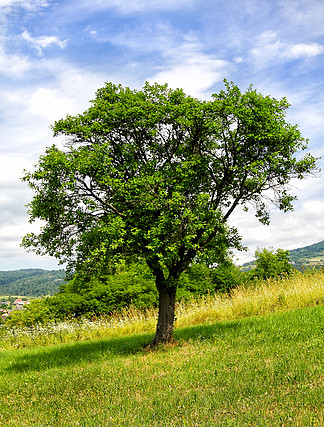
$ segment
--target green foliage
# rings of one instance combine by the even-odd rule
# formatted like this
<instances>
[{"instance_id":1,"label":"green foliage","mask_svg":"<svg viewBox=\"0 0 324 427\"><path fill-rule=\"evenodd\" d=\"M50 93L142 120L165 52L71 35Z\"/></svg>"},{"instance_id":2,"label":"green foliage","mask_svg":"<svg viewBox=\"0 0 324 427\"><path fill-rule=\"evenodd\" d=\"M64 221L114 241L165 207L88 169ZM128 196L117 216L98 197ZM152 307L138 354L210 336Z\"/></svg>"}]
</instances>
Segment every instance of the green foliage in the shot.
<instances>
[{"instance_id":1,"label":"green foliage","mask_svg":"<svg viewBox=\"0 0 324 427\"><path fill-rule=\"evenodd\" d=\"M222 263L213 267L208 267L204 262L195 263L185 272L180 277L177 295L178 299L184 298L189 299L194 295L196 296L200 296L208 294L221 293L229 292L232 289L238 286L242 283L243 277L239 267L235 266L235 264L229 260L227 260Z\"/></svg>"},{"instance_id":2,"label":"green foliage","mask_svg":"<svg viewBox=\"0 0 324 427\"><path fill-rule=\"evenodd\" d=\"M302 179L316 170L316 159L308 154L296 158L296 152L306 149L307 144L297 127L285 122L285 115L289 105L286 99L277 100L259 93L251 87L243 94L236 85L225 81L225 88L208 101L202 101L187 95L180 89L173 90L164 85L146 83L141 90L134 90L110 83L98 90L90 108L82 114L57 121L53 126L54 136L67 136L69 141L62 151L55 146L49 147L41 157L35 171L25 174L24 179L35 194L29 206L30 222L40 219L44 225L39 234L32 233L24 237L23 245L41 254L47 253L68 264L71 271L93 277L115 270L122 260L134 255L145 260L154 277L160 298L164 298L162 321L157 324L169 331L173 330L175 295L180 276L196 259L210 264L222 264L230 247L242 249L240 236L235 228L229 226L228 219L237 207L241 206L246 210L252 205L259 220L266 225L269 221L268 201L285 212L291 210L294 197L290 192L289 182L293 178ZM92 285L94 296L105 293L99 282ZM127 298L131 299L133 294L131 290Z\"/></svg>"},{"instance_id":3,"label":"green foliage","mask_svg":"<svg viewBox=\"0 0 324 427\"><path fill-rule=\"evenodd\" d=\"M49 322L54 320L55 316L47 303L50 297L43 299L39 299L31 301L29 305L23 310L12 311L11 316L7 318L6 323L7 327L14 326L20 326L29 327L35 325L46 324Z\"/></svg>"},{"instance_id":4,"label":"green foliage","mask_svg":"<svg viewBox=\"0 0 324 427\"><path fill-rule=\"evenodd\" d=\"M251 271L252 277L261 278L263 279L277 277L283 275L287 275L292 274L293 268L289 260L289 252L282 249L278 249L275 251L272 249L265 249L259 249L255 252L256 264L256 268Z\"/></svg>"},{"instance_id":5,"label":"green foliage","mask_svg":"<svg viewBox=\"0 0 324 427\"><path fill-rule=\"evenodd\" d=\"M195 263L191 266L180 276L177 293L177 299L189 299L194 295L203 295L212 292L212 287L213 287L210 273L210 269L203 263Z\"/></svg>"},{"instance_id":6,"label":"green foliage","mask_svg":"<svg viewBox=\"0 0 324 427\"><path fill-rule=\"evenodd\" d=\"M228 261L223 263L216 268L212 269L211 274L213 286L214 290L220 293L230 292L233 289L241 285L245 280L244 274L240 270L240 268L230 261Z\"/></svg>"},{"instance_id":7,"label":"green foliage","mask_svg":"<svg viewBox=\"0 0 324 427\"><path fill-rule=\"evenodd\" d=\"M256 214L262 222L268 222L268 211L263 198L263 191L273 192L272 201L283 211L291 210L293 197L288 192L287 184L291 178L302 178L315 169L316 159L308 155L298 160L294 157L295 151L305 148L306 142L297 128L285 122L285 112L289 105L285 99L279 101L269 96L265 97L250 88L243 94L237 86L225 82L226 90L214 95L211 101L201 101L186 95L181 89L173 90L165 86L147 84L139 91L110 84L98 90L91 107L84 114L57 121L53 127L54 135L70 136L71 143L64 152L53 146L41 157L36 171L26 174L24 179L36 193L28 211L32 222L38 218L46 222L39 235L31 234L25 237L23 246L35 249L38 253L48 253L83 269L96 265L93 261L98 260L104 265L125 254L134 253L144 257L156 278L168 274L177 278L198 255L216 263L229 245L239 247L240 241L235 229L229 229L225 222L238 205L255 204Z\"/></svg>"},{"instance_id":8,"label":"green foliage","mask_svg":"<svg viewBox=\"0 0 324 427\"><path fill-rule=\"evenodd\" d=\"M115 313L123 308L131 306L138 308L153 307L157 305L158 299L158 294L155 284L154 277L144 261L134 261L119 268L115 273L88 278L78 274L67 284L61 287L61 292L47 301L52 305L51 310L56 313L57 317L68 316L95 315ZM241 275L238 267L229 261L211 269L203 263L195 263L191 266L180 276L177 293L177 300L189 299L193 296L198 296L220 292L227 292L241 283Z\"/></svg>"},{"instance_id":9,"label":"green foliage","mask_svg":"<svg viewBox=\"0 0 324 427\"><path fill-rule=\"evenodd\" d=\"M157 306L158 294L155 284L154 277L144 261L133 261L119 267L115 274L108 274L97 277L78 274L68 282L62 285L58 293L51 297L31 302L23 311L15 312L10 319L10 324L29 326L38 323L47 323L48 321L85 316L89 318L100 315L117 313L121 310L130 306L140 309ZM238 268L232 262L228 261L216 267L211 268L202 262L193 264L180 276L177 294L177 300L184 299L188 300L194 296L228 292L242 282L242 276Z\"/></svg>"},{"instance_id":10,"label":"green foliage","mask_svg":"<svg viewBox=\"0 0 324 427\"><path fill-rule=\"evenodd\" d=\"M92 315L107 314L115 313L122 309L131 305L138 308L150 307L156 305L157 299L157 291L155 285L154 278L148 267L144 263L131 263L118 269L115 274L88 277L78 274L68 283L62 286L60 292L47 300L48 305L56 317L66 317L87 315L88 317Z\"/></svg>"}]
</instances>

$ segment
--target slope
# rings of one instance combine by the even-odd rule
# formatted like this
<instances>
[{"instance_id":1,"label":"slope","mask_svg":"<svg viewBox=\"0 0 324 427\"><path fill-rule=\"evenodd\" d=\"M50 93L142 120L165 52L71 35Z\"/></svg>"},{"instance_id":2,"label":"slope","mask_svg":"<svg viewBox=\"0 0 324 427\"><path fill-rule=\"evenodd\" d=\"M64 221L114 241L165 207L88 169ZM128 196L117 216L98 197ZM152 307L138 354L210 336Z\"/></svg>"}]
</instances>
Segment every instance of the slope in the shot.
<instances>
[{"instance_id":1,"label":"slope","mask_svg":"<svg viewBox=\"0 0 324 427\"><path fill-rule=\"evenodd\" d=\"M30 297L34 297L46 295L51 295L58 290L59 286L64 282L65 275L64 271L60 270L25 269L20 270L8 271L0 271L0 295L10 295L12 296L17 295Z\"/></svg>"}]
</instances>

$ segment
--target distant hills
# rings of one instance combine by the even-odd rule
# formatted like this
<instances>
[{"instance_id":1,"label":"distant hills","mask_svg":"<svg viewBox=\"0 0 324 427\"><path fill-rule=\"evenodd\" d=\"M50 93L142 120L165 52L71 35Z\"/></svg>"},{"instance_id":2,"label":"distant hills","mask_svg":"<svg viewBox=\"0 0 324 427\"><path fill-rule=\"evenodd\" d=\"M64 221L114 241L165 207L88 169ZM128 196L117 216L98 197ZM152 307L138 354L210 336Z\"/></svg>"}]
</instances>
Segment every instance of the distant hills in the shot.
<instances>
[{"instance_id":1,"label":"distant hills","mask_svg":"<svg viewBox=\"0 0 324 427\"><path fill-rule=\"evenodd\" d=\"M48 295L52 295L58 291L60 285L65 283L65 272L61 270L26 269L25 269L10 271L0 271L0 296L14 296L37 297ZM290 251L290 259L296 268L303 267L309 267L319 265L324 265L324 240L317 243ZM248 270L256 261L252 261L244 264L242 270Z\"/></svg>"},{"instance_id":2,"label":"distant hills","mask_svg":"<svg viewBox=\"0 0 324 427\"><path fill-rule=\"evenodd\" d=\"M35 297L48 295L52 295L58 290L59 286L65 282L65 272L61 270L26 269L21 270L5 271L0 271L0 295L13 296L18 296Z\"/></svg>"},{"instance_id":3,"label":"distant hills","mask_svg":"<svg viewBox=\"0 0 324 427\"><path fill-rule=\"evenodd\" d=\"M317 243L297 249L291 250L290 253L290 260L296 264L309 265L307 266L322 264L324 265L324 240Z\"/></svg>"},{"instance_id":4,"label":"distant hills","mask_svg":"<svg viewBox=\"0 0 324 427\"><path fill-rule=\"evenodd\" d=\"M296 267L301 266L308 267L320 265L324 265L324 240L317 243L307 246L301 248L295 249L289 251L289 257L291 261ZM243 267L254 265L255 261L252 261L247 263L243 264Z\"/></svg>"}]
</instances>

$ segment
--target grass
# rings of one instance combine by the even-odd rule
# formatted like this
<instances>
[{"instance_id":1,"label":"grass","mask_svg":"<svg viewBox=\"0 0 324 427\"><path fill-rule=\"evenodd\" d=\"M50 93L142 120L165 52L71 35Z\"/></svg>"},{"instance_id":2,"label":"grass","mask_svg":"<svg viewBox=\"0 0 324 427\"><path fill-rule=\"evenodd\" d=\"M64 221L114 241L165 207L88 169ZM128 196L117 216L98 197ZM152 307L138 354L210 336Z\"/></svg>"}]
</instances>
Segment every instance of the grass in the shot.
<instances>
[{"instance_id":1,"label":"grass","mask_svg":"<svg viewBox=\"0 0 324 427\"><path fill-rule=\"evenodd\" d=\"M80 332L73 342L37 347L35 342L26 348L12 349L15 345L0 352L0 426L202 426L324 426L324 366L323 362L324 338L324 306L320 304L323 297L323 275L318 275L263 284L253 289L242 289L234 294L232 299L206 299L200 302L201 314L197 300L178 307L178 320L174 343L152 351L146 349L153 336L149 326L151 312L141 318L124 319L126 324L94 329L85 336ZM96 339L96 331L107 331L107 337L103 333ZM321 289L317 294L312 287Z\"/></svg>"},{"instance_id":2,"label":"grass","mask_svg":"<svg viewBox=\"0 0 324 427\"><path fill-rule=\"evenodd\" d=\"M324 426L323 306L319 306L265 316L220 322L210 325L199 325L176 330L176 342L156 351L143 350L152 338L152 334L144 334L39 348L4 351L1 355L0 368L0 425L11 426L229 426Z\"/></svg>"},{"instance_id":3,"label":"grass","mask_svg":"<svg viewBox=\"0 0 324 427\"><path fill-rule=\"evenodd\" d=\"M235 289L230 296L211 295L178 303L176 309L176 327L180 328L204 323L208 324L224 320L231 320L249 316L257 316L280 311L291 310L324 303L324 271L305 274L297 273L291 277L281 279L262 282L253 287ZM57 344L94 339L102 339L140 333L154 332L156 323L157 313L153 308L142 312L132 307L112 317L77 321L75 320L49 324L44 327L40 325L35 325L31 327L0 328L0 350L22 348Z\"/></svg>"}]
</instances>

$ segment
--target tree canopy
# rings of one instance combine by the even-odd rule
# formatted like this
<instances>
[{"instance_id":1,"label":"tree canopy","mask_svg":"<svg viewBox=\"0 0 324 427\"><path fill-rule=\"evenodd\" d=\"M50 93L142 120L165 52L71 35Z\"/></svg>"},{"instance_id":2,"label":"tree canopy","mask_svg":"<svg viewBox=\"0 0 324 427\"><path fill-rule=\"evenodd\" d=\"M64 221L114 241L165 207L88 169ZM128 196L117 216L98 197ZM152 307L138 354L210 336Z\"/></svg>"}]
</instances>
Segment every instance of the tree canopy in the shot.
<instances>
[{"instance_id":1,"label":"tree canopy","mask_svg":"<svg viewBox=\"0 0 324 427\"><path fill-rule=\"evenodd\" d=\"M252 276L255 277L265 279L272 278L283 275L288 275L292 273L293 267L289 260L289 250L278 249L275 251L271 248L268 249L265 248L261 249L257 249L255 252L256 263L256 268L252 270Z\"/></svg>"},{"instance_id":2,"label":"tree canopy","mask_svg":"<svg viewBox=\"0 0 324 427\"><path fill-rule=\"evenodd\" d=\"M98 90L90 108L82 114L57 121L53 126L54 136L63 135L67 137L65 148L49 147L33 172L26 172L23 178L36 193L29 206L30 220L43 219L43 226L39 234L28 234L22 242L25 247L55 256L63 262L68 262L71 270L100 274L101 270L113 267L121 257L138 256L144 259L154 276L159 294L159 317L154 344L171 340L173 329L175 297L179 277L194 259L204 259L217 264L226 254L226 250L231 247L241 248L240 237L235 228L230 228L227 223L232 212L239 206L247 209L253 205L257 217L265 224L269 222L269 201L285 212L291 210L294 197L290 192L289 183L292 178L302 179L316 169L316 159L309 154L297 159L295 152L306 149L307 144L297 127L285 122L285 114L289 105L286 99L277 100L259 93L251 87L243 94L236 85L225 81L225 89L213 95L210 100L200 100L187 95L180 89L172 90L167 85L147 84L139 91L110 83Z\"/></svg>"}]
</instances>

